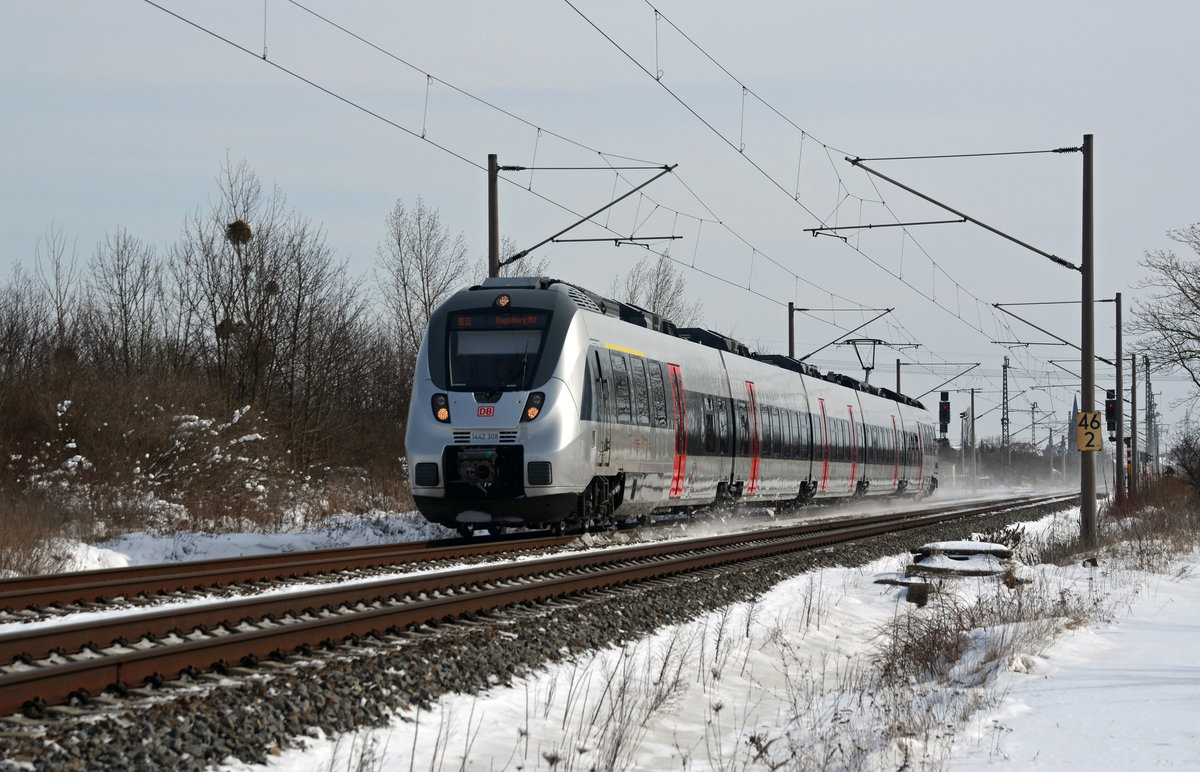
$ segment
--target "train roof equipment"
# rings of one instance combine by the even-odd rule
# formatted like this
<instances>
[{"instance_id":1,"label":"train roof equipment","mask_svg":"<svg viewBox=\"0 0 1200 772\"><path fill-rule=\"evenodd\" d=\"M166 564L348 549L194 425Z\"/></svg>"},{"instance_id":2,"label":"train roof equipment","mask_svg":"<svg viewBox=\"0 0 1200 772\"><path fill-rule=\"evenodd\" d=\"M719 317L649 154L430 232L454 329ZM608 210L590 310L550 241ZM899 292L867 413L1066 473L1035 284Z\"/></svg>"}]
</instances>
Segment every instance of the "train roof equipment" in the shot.
<instances>
[{"instance_id":1,"label":"train roof equipment","mask_svg":"<svg viewBox=\"0 0 1200 772\"><path fill-rule=\"evenodd\" d=\"M522 289L545 290L554 289L566 295L581 309L616 318L628 323L722 351L745 357L810 377L817 378L852 389L871 394L923 410L924 406L919 401L889 389L860 381L850 376L830 371L822 375L817 367L785 355L752 353L746 345L735 339L712 330L698 327L677 327L674 323L658 314L631 303L627 303L604 297L591 291L565 281L541 276L535 277L493 277L485 279L480 285L471 286L470 290Z\"/></svg>"}]
</instances>

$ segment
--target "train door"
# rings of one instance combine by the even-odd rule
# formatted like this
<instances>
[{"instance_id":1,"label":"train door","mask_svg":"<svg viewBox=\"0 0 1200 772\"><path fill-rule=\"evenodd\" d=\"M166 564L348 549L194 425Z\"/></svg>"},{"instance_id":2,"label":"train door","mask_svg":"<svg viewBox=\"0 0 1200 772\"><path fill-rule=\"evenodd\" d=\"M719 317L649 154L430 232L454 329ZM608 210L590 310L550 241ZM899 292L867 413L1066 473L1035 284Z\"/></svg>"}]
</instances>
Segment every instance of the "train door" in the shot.
<instances>
[{"instance_id":1,"label":"train door","mask_svg":"<svg viewBox=\"0 0 1200 772\"><path fill-rule=\"evenodd\" d=\"M847 405L849 421L849 447L850 475L849 490L854 491L856 487L858 477L857 473L858 467L858 441L859 431L855 419L853 406Z\"/></svg>"},{"instance_id":2,"label":"train door","mask_svg":"<svg viewBox=\"0 0 1200 772\"><path fill-rule=\"evenodd\" d=\"M604 360L598 349L594 351L594 360L595 372L593 385L594 389L597 421L594 436L594 444L598 466L603 467L608 466L610 462L611 446L611 426L612 422L611 397L607 372Z\"/></svg>"},{"instance_id":3,"label":"train door","mask_svg":"<svg viewBox=\"0 0 1200 772\"><path fill-rule=\"evenodd\" d=\"M747 396L750 425L750 476L746 491L749 495L757 492L760 478L760 462L762 450L761 443L761 418L754 383L750 381L746 381Z\"/></svg>"},{"instance_id":4,"label":"train door","mask_svg":"<svg viewBox=\"0 0 1200 772\"><path fill-rule=\"evenodd\" d=\"M916 452L917 478L917 490L923 489L925 472L924 468L925 458L923 436L923 432L921 423L917 421L915 438Z\"/></svg>"},{"instance_id":5,"label":"train door","mask_svg":"<svg viewBox=\"0 0 1200 772\"><path fill-rule=\"evenodd\" d=\"M718 398L717 424L719 444L719 452L726 462L722 464L722 475L725 481L731 484L734 479L733 457L735 453L734 449L733 426L731 415L733 407L733 400Z\"/></svg>"},{"instance_id":6,"label":"train door","mask_svg":"<svg viewBox=\"0 0 1200 772\"><path fill-rule=\"evenodd\" d=\"M674 418L674 458L671 485L668 498L678 498L682 497L686 475L687 456L686 413L686 401L682 383L680 366L676 364L668 364L669 378L671 386L672 400L672 407Z\"/></svg>"},{"instance_id":7,"label":"train door","mask_svg":"<svg viewBox=\"0 0 1200 772\"><path fill-rule=\"evenodd\" d=\"M892 445L892 458L893 474L892 491L897 490L899 482L900 454L900 433L896 421L896 417L893 413L891 417L892 431L891 430Z\"/></svg>"},{"instance_id":8,"label":"train door","mask_svg":"<svg viewBox=\"0 0 1200 772\"><path fill-rule=\"evenodd\" d=\"M826 491L828 487L830 468L830 455L829 428L825 403L824 398L818 398L820 410L820 423L822 440L821 445L822 472L820 486L820 491Z\"/></svg>"}]
</instances>

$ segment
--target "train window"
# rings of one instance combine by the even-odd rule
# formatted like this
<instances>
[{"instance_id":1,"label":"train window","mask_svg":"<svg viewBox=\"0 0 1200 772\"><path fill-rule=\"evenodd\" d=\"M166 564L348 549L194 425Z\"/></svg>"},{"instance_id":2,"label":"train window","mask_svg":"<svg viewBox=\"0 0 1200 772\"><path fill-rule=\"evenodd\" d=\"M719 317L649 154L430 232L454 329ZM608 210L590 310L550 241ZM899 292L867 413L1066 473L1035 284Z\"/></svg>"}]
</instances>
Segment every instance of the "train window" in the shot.
<instances>
[{"instance_id":1,"label":"train window","mask_svg":"<svg viewBox=\"0 0 1200 772\"><path fill-rule=\"evenodd\" d=\"M718 451L723 455L727 454L730 448L729 431L729 416L727 408L727 403L722 399L717 399L717 405Z\"/></svg>"},{"instance_id":2,"label":"train window","mask_svg":"<svg viewBox=\"0 0 1200 772\"><path fill-rule=\"evenodd\" d=\"M610 352L610 356L613 367L613 376L616 413L617 422L629 424L633 423L631 403L630 381L627 361L622 353Z\"/></svg>"},{"instance_id":3,"label":"train window","mask_svg":"<svg viewBox=\"0 0 1200 772\"><path fill-rule=\"evenodd\" d=\"M798 443L798 458L806 461L809 457L809 452L811 436L810 427L810 415L804 412L797 413L797 419L799 432Z\"/></svg>"},{"instance_id":4,"label":"train window","mask_svg":"<svg viewBox=\"0 0 1200 772\"><path fill-rule=\"evenodd\" d=\"M775 457L781 457L782 445L782 438L779 409L773 406L770 410L772 426L772 455Z\"/></svg>"},{"instance_id":5,"label":"train window","mask_svg":"<svg viewBox=\"0 0 1200 772\"><path fill-rule=\"evenodd\" d=\"M748 456L750 452L750 433L747 403L739 401L736 406L737 453L741 456Z\"/></svg>"},{"instance_id":6,"label":"train window","mask_svg":"<svg viewBox=\"0 0 1200 772\"><path fill-rule=\"evenodd\" d=\"M479 312L452 314L448 320L448 366L452 389L470 391L530 390L551 314L540 310L524 311L512 309L501 312Z\"/></svg>"},{"instance_id":7,"label":"train window","mask_svg":"<svg viewBox=\"0 0 1200 772\"><path fill-rule=\"evenodd\" d=\"M595 386L595 377L590 356L585 359L584 385L581 396L580 415L581 420L595 420L595 416L593 412L593 390Z\"/></svg>"},{"instance_id":8,"label":"train window","mask_svg":"<svg viewBox=\"0 0 1200 772\"><path fill-rule=\"evenodd\" d=\"M769 408L764 405L760 409L759 423L760 439L759 453L761 457L768 457L770 453L771 441L771 430L769 418Z\"/></svg>"},{"instance_id":9,"label":"train window","mask_svg":"<svg viewBox=\"0 0 1200 772\"><path fill-rule=\"evenodd\" d=\"M650 426L650 409L647 392L647 377L644 360L635 356L631 361L633 398L634 410L636 423L643 426Z\"/></svg>"},{"instance_id":10,"label":"train window","mask_svg":"<svg viewBox=\"0 0 1200 772\"><path fill-rule=\"evenodd\" d=\"M653 420L660 427L668 427L667 406L663 376L660 362L652 361L648 363Z\"/></svg>"},{"instance_id":11,"label":"train window","mask_svg":"<svg viewBox=\"0 0 1200 772\"><path fill-rule=\"evenodd\" d=\"M704 448L707 453L714 453L716 450L716 438L714 416L712 412L705 412L704 417Z\"/></svg>"}]
</instances>

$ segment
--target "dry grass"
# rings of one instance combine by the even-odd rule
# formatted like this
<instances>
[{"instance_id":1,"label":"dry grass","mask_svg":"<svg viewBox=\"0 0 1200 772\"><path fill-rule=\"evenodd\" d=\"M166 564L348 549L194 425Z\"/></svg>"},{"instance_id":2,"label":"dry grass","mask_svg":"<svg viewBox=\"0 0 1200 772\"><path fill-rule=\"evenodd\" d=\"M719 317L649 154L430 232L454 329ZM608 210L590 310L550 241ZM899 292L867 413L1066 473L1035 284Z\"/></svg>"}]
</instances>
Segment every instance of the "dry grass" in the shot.
<instances>
[{"instance_id":1,"label":"dry grass","mask_svg":"<svg viewBox=\"0 0 1200 772\"><path fill-rule=\"evenodd\" d=\"M32 494L27 496L0 496L0 577L45 573L58 569L62 561L55 551L56 540L72 529L68 518L63 518L61 511L54 507L37 495ZM91 534L79 534L84 538Z\"/></svg>"},{"instance_id":2,"label":"dry grass","mask_svg":"<svg viewBox=\"0 0 1200 772\"><path fill-rule=\"evenodd\" d=\"M51 571L58 567L49 547L57 537L93 543L132 532L274 532L306 526L333 512L404 511L413 508L405 469L398 458L381 457L374 468L343 466L297 469L271 415L249 406L225 409L223 397L201 382L174 377L113 377L76 368L57 369L37 383L13 377L0 385L0 570L11 575Z\"/></svg>"}]
</instances>

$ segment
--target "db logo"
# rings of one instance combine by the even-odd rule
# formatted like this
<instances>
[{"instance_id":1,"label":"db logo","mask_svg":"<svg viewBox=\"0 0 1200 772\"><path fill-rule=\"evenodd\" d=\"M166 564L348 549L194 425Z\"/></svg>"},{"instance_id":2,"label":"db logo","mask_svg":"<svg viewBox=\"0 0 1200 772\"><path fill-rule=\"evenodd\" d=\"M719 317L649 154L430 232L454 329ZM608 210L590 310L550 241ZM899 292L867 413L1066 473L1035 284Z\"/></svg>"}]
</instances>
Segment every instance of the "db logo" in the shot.
<instances>
[{"instance_id":1,"label":"db logo","mask_svg":"<svg viewBox=\"0 0 1200 772\"><path fill-rule=\"evenodd\" d=\"M489 418L494 417L494 406L479 406L477 409L477 415L481 418Z\"/></svg>"}]
</instances>

